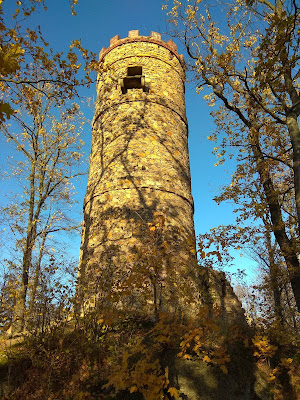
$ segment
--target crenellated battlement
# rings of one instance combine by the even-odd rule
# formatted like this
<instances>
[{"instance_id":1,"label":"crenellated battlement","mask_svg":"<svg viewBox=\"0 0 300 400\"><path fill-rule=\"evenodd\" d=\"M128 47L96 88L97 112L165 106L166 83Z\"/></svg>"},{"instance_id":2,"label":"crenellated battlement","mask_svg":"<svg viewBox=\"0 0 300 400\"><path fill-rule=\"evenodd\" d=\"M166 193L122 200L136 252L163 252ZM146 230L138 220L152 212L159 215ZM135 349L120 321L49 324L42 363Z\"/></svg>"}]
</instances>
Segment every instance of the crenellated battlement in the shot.
<instances>
[{"instance_id":1,"label":"crenellated battlement","mask_svg":"<svg viewBox=\"0 0 300 400\"><path fill-rule=\"evenodd\" d=\"M164 47L169 50L172 54L178 58L180 62L184 65L184 58L181 53L179 56L177 46L172 39L166 42L161 39L161 34L157 32L151 31L150 36L143 36L139 35L139 30L130 30L128 33L128 37L122 38L118 35L117 35L110 39L110 46L107 48L103 47L99 54L99 62L102 62L104 58L110 51L119 46L123 45L127 43L138 42L144 42L153 43Z\"/></svg>"}]
</instances>

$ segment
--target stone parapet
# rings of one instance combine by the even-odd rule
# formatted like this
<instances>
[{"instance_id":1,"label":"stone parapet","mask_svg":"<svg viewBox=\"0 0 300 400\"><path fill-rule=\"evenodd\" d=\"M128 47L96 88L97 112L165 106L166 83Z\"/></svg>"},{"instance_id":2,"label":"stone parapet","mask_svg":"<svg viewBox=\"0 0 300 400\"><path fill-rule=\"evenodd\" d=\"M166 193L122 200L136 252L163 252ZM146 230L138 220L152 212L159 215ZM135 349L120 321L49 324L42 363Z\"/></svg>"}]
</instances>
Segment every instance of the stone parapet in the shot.
<instances>
[{"instance_id":1,"label":"stone parapet","mask_svg":"<svg viewBox=\"0 0 300 400\"><path fill-rule=\"evenodd\" d=\"M150 36L139 36L139 30L132 30L128 32L128 37L121 39L119 35L117 35L110 39L110 46L107 48L103 47L99 54L99 62L101 63L106 55L117 46L122 46L123 44L135 42L145 42L157 44L164 47L170 51L173 55L177 57L181 64L184 66L184 59L183 55L178 53L177 45L171 39L167 42L161 40L161 34L153 31L151 32Z\"/></svg>"}]
</instances>

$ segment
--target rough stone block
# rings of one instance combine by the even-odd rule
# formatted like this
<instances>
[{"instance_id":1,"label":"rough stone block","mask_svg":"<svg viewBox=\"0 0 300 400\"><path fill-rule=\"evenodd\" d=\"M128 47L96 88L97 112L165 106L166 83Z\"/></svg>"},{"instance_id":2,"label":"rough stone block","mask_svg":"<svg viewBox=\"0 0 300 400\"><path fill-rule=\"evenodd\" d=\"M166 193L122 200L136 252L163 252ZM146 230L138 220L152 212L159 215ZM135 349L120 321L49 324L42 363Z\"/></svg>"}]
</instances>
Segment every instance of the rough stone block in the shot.
<instances>
[{"instance_id":1,"label":"rough stone block","mask_svg":"<svg viewBox=\"0 0 300 400\"><path fill-rule=\"evenodd\" d=\"M130 30L128 33L128 37L130 38L139 37L139 30Z\"/></svg>"},{"instance_id":2,"label":"rough stone block","mask_svg":"<svg viewBox=\"0 0 300 400\"><path fill-rule=\"evenodd\" d=\"M115 35L114 37L110 39L110 46L111 46L115 44L120 40L120 36L119 35Z\"/></svg>"},{"instance_id":3,"label":"rough stone block","mask_svg":"<svg viewBox=\"0 0 300 400\"><path fill-rule=\"evenodd\" d=\"M168 46L175 52L177 52L177 45L172 41L174 40L169 40L167 43Z\"/></svg>"},{"instance_id":4,"label":"rough stone block","mask_svg":"<svg viewBox=\"0 0 300 400\"><path fill-rule=\"evenodd\" d=\"M161 40L161 34L157 32L151 31L151 35L150 36L158 40Z\"/></svg>"},{"instance_id":5,"label":"rough stone block","mask_svg":"<svg viewBox=\"0 0 300 400\"><path fill-rule=\"evenodd\" d=\"M99 59L101 59L101 58L104 53L106 49L107 48L103 47L100 52L99 55Z\"/></svg>"}]
</instances>

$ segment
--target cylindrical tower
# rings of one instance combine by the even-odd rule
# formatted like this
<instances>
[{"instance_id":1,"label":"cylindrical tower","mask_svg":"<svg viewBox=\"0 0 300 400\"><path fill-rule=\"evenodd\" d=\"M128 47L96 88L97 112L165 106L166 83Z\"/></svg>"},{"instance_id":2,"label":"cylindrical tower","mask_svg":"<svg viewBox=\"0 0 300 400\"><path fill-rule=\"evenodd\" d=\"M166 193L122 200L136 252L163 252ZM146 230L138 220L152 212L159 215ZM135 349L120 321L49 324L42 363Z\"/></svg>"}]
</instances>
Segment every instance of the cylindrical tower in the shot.
<instances>
[{"instance_id":1,"label":"cylindrical tower","mask_svg":"<svg viewBox=\"0 0 300 400\"><path fill-rule=\"evenodd\" d=\"M145 297L157 307L163 303L163 291L173 293L180 273L184 282L195 259L195 239L188 148L188 130L185 107L184 90L185 77L183 56L178 54L174 41L163 42L159 33L151 32L150 36L140 36L138 30L132 30L127 38L121 39L118 35L111 39L109 47L100 51L96 109L93 124L93 135L88 183L84 204L84 224L82 236L79 282L85 299L92 303L106 296L119 300L113 293L120 293L132 296L143 288L152 291L153 299Z\"/></svg>"}]
</instances>

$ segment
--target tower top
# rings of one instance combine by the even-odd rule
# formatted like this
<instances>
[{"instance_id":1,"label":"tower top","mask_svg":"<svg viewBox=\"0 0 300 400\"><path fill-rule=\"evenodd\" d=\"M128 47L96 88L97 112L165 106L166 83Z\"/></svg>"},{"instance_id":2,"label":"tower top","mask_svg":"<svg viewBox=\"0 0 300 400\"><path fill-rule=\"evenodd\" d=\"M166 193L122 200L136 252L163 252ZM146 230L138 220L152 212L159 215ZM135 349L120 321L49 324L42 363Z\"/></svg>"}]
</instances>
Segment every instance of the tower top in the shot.
<instances>
[{"instance_id":1,"label":"tower top","mask_svg":"<svg viewBox=\"0 0 300 400\"><path fill-rule=\"evenodd\" d=\"M121 39L119 35L117 35L110 39L110 46L107 48L103 47L99 54L99 62L102 62L107 53L108 53L113 49L124 44L135 42L147 42L157 44L164 47L170 51L173 55L177 57L181 64L184 65L184 58L181 53L179 56L177 46L171 39L167 43L161 39L161 34L157 32L152 31L150 36L143 36L139 35L139 30L130 30L128 33L128 37Z\"/></svg>"}]
</instances>

